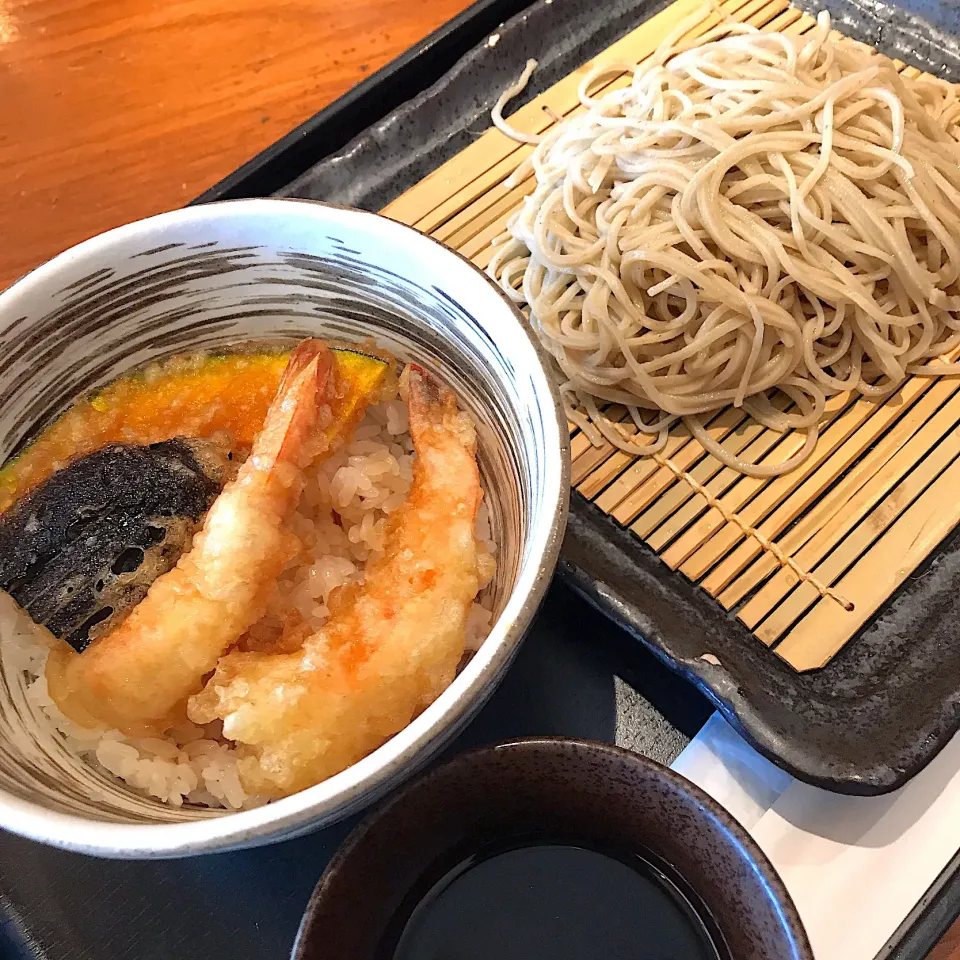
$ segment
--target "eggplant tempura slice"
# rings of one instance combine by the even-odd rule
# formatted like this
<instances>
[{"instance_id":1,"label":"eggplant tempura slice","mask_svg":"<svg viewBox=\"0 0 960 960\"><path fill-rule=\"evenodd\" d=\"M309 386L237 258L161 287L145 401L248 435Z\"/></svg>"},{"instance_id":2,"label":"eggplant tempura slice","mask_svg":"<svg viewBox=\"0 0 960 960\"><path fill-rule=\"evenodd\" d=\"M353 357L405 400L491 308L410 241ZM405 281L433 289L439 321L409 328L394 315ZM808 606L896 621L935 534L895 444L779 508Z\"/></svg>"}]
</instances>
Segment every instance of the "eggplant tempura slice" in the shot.
<instances>
[{"instance_id":1,"label":"eggplant tempura slice","mask_svg":"<svg viewBox=\"0 0 960 960\"><path fill-rule=\"evenodd\" d=\"M235 470L231 442L227 439L178 439L148 445L114 444L80 458L47 479L43 484L0 516L0 584L36 622L81 653L96 637L115 629L146 594L153 581L172 568L191 541L200 520Z\"/></svg>"}]
</instances>

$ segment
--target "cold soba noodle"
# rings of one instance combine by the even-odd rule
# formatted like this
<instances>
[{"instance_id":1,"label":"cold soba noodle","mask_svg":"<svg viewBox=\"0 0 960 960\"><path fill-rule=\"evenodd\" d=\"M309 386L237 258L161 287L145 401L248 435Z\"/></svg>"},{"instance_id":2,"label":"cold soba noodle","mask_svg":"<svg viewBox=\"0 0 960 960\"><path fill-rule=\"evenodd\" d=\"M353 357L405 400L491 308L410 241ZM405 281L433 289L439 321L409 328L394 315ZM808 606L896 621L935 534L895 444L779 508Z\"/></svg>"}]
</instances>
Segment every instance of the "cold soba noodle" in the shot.
<instances>
[{"instance_id":1,"label":"cold soba noodle","mask_svg":"<svg viewBox=\"0 0 960 960\"><path fill-rule=\"evenodd\" d=\"M825 12L809 37L790 37L731 22L710 30L695 44L678 41L694 24L687 22L642 67L604 67L584 79L578 94L587 111L556 126L511 178L517 184L533 171L537 187L510 222L488 269L509 295L529 308L532 321L559 368L568 416L597 444L603 438L632 455L652 455L664 448L670 426L680 419L710 453L748 475L763 477L788 472L812 454L827 398L850 391L872 398L888 396L910 375L956 374L960 368L946 358L960 343L960 248L950 229L960 218L960 152L954 124L960 113L956 86L930 78L904 80L890 60L851 40L833 38ZM746 463L721 447L704 429L712 413L732 404L774 430L804 429L806 441L798 454L776 464ZM625 69L634 71L631 85L592 99L590 88ZM604 413L606 402L626 405L636 430L627 432ZM508 133L499 111L530 75L532 62L518 85L505 92L493 118Z\"/></svg>"}]
</instances>

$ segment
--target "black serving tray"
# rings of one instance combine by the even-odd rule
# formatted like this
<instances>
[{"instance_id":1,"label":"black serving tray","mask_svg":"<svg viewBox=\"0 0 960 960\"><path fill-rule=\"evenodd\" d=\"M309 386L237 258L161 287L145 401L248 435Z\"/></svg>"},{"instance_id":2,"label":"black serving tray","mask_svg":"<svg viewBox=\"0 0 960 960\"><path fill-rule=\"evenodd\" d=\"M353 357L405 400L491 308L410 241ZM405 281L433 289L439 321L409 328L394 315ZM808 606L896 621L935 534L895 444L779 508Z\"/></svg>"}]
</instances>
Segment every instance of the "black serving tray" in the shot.
<instances>
[{"instance_id":1,"label":"black serving tray","mask_svg":"<svg viewBox=\"0 0 960 960\"><path fill-rule=\"evenodd\" d=\"M890 792L921 770L960 727L960 655L953 652L960 622L960 541L951 535L825 668L801 675L759 642L710 596L667 567L640 541L575 493L559 574L587 599L699 688L760 752L802 780L837 792L868 795ZM376 211L488 129L491 104L531 56L541 64L525 97L534 96L663 7L666 0L538 0L529 4L514 0L515 15L504 25L491 22L507 8L505 2L477 4L460 18L460 30L431 41L375 75L349 95L199 198L199 202L267 193L332 201ZM912 64L954 81L960 78L960 6L951 0L901 0L900 6L869 0L826 0L837 25L846 32ZM451 58L468 38L474 45L451 65ZM815 0L795 0L812 13L823 5ZM421 82L412 96L406 86L414 76ZM483 42L488 31L497 33L496 44ZM709 652L720 664L701 658Z\"/></svg>"}]
</instances>

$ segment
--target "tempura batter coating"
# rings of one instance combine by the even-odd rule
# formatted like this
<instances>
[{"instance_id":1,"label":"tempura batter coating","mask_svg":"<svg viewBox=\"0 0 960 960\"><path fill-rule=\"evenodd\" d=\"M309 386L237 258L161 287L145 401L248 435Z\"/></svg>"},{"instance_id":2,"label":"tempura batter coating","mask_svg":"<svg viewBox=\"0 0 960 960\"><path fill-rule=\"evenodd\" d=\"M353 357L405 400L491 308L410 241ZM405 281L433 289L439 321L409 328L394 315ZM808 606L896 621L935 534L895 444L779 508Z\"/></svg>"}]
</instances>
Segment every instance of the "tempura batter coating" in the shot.
<instances>
[{"instance_id":1,"label":"tempura batter coating","mask_svg":"<svg viewBox=\"0 0 960 960\"><path fill-rule=\"evenodd\" d=\"M330 621L293 654L232 653L222 658L208 686L189 702L189 717L199 724L222 718L224 736L240 744L240 775L245 790L263 796L283 796L317 783L358 761L404 727L451 683L464 652L467 616L482 582L477 568L491 561L479 553L475 537L476 516L482 495L476 457L476 431L468 415L458 411L453 393L439 387L418 368L410 367L407 382L410 428L417 456L408 500L391 517L384 554L368 566L364 583L346 587L334 604Z\"/></svg>"},{"instance_id":2,"label":"tempura batter coating","mask_svg":"<svg viewBox=\"0 0 960 960\"><path fill-rule=\"evenodd\" d=\"M213 670L222 654L265 612L268 591L297 545L283 523L295 508L304 486L301 463L317 426L319 409L332 367L332 355L323 341L307 340L295 350L250 455L236 477L215 500L192 547L170 571L155 581L144 599L117 629L95 640L81 655L61 643L51 652L46 673L51 696L66 715L86 726L104 723L132 735L159 733L182 720L187 698L201 689L203 678Z\"/></svg>"}]
</instances>

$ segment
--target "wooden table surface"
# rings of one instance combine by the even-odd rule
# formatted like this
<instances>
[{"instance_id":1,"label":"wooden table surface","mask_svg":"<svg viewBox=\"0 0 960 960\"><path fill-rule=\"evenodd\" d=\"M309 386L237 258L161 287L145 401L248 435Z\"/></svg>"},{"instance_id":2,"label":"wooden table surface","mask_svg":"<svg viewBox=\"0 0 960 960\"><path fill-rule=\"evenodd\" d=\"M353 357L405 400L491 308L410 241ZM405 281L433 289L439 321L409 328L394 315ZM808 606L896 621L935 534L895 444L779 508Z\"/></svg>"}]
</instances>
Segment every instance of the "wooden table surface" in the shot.
<instances>
[{"instance_id":1,"label":"wooden table surface","mask_svg":"<svg viewBox=\"0 0 960 960\"><path fill-rule=\"evenodd\" d=\"M467 6L466 0L29 0L0 0L0 238L0 287L74 243L122 223L181 206ZM937 960L960 960L960 926L955 926L931 956Z\"/></svg>"},{"instance_id":2,"label":"wooden table surface","mask_svg":"<svg viewBox=\"0 0 960 960\"><path fill-rule=\"evenodd\" d=\"M0 208L0 288L69 245L120 224L184 204L469 5L463 0L0 0L0 185L4 202Z\"/></svg>"},{"instance_id":3,"label":"wooden table surface","mask_svg":"<svg viewBox=\"0 0 960 960\"><path fill-rule=\"evenodd\" d=\"M929 955L928 960L960 960L960 920L958 920L950 930L946 934L943 939Z\"/></svg>"}]
</instances>

